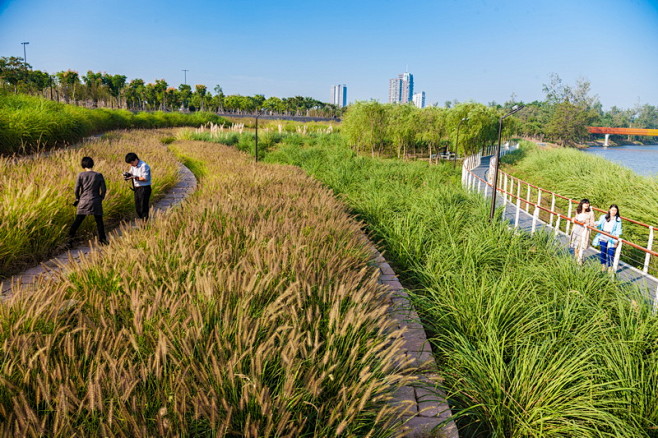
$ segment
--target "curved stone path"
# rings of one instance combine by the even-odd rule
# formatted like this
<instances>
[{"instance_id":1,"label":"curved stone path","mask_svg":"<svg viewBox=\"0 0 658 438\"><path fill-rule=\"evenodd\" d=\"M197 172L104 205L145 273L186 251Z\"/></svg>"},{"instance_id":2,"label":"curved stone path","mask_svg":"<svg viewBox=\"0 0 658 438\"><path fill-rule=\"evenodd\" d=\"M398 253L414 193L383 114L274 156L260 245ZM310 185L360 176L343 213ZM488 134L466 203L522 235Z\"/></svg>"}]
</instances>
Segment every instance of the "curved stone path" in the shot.
<instances>
[{"instance_id":1,"label":"curved stone path","mask_svg":"<svg viewBox=\"0 0 658 438\"><path fill-rule=\"evenodd\" d=\"M5 280L0 283L0 300L4 300L11 296L12 287L19 284L25 286L34 283L36 278L40 276L51 276L62 270L67 263L78 260L91 252L93 248L100 250L97 244L88 241L70 250L65 251L50 260L28 269ZM197 181L193 173L185 166L179 163L179 182L159 200L151 206L151 216L153 217L180 203L190 194L196 190ZM107 233L110 242L114 236L121 236L121 229L127 226L132 227L138 226L137 220L133 220L129 223L115 229Z\"/></svg>"},{"instance_id":2,"label":"curved stone path","mask_svg":"<svg viewBox=\"0 0 658 438\"><path fill-rule=\"evenodd\" d=\"M439 437L444 438L458 438L458 431L454 421L450 419L452 414L444 393L440 388L441 378L423 327L407 293L389 264L368 238L364 235L366 245L374 255L372 261L379 269L379 282L389 289L389 314L397 323L397 329L405 329L402 336L404 341L403 348L407 362L406 366L417 369L417 373L410 384L399 389L390 402L402 413L402 422L399 426L401 435L410 438ZM436 428L443 423L442 428Z\"/></svg>"}]
</instances>

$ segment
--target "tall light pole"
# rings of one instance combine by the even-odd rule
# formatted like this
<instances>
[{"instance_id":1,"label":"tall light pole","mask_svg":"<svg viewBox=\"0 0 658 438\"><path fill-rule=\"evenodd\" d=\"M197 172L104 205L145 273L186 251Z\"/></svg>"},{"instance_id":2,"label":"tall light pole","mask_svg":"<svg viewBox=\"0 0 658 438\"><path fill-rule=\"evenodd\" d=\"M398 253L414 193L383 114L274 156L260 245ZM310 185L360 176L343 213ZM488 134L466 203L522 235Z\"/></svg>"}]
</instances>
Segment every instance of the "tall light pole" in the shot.
<instances>
[{"instance_id":1,"label":"tall light pole","mask_svg":"<svg viewBox=\"0 0 658 438\"><path fill-rule=\"evenodd\" d=\"M186 69L182 69L182 70L184 73L184 84L187 85L186 80L186 73L190 70Z\"/></svg>"},{"instance_id":2,"label":"tall light pole","mask_svg":"<svg viewBox=\"0 0 658 438\"><path fill-rule=\"evenodd\" d=\"M260 111L256 110L255 121L255 161L258 162L258 124L259 112Z\"/></svg>"},{"instance_id":3,"label":"tall light pole","mask_svg":"<svg viewBox=\"0 0 658 438\"><path fill-rule=\"evenodd\" d=\"M468 121L468 117L463 117L459 122L457 128L456 138L455 143L454 154L453 167L456 167L456 157L458 149L458 142L460 127L463 122Z\"/></svg>"},{"instance_id":4,"label":"tall light pole","mask_svg":"<svg viewBox=\"0 0 658 438\"><path fill-rule=\"evenodd\" d=\"M490 214L490 220L493 220L495 212L496 197L497 191L498 175L500 156L501 143L502 131L503 120L506 118L519 111L525 106L522 105L514 105L510 111L504 115L499 119L498 136L498 144L496 152L496 157L494 173L494 177L492 191L492 196Z\"/></svg>"},{"instance_id":5,"label":"tall light pole","mask_svg":"<svg viewBox=\"0 0 658 438\"><path fill-rule=\"evenodd\" d=\"M26 45L30 44L28 43L30 42L21 42L22 46L23 44L24 54L24 64L27 65L26 52Z\"/></svg>"}]
</instances>

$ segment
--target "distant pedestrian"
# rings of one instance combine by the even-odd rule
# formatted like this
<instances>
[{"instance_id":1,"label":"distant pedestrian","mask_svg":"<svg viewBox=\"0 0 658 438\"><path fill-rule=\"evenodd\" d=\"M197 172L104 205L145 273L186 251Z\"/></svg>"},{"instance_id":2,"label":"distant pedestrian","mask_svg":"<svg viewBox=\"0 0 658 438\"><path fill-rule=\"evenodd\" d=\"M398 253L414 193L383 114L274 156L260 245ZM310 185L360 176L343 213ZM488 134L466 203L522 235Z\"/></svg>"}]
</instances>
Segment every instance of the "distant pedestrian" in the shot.
<instances>
[{"instance_id":1,"label":"distant pedestrian","mask_svg":"<svg viewBox=\"0 0 658 438\"><path fill-rule=\"evenodd\" d=\"M620 240L600 233L595 237L593 245L600 245L600 259L603 271L607 270L612 273L616 248ZM601 216L596 227L600 230L608 234L616 237L620 237L622 233L622 225L618 205L612 204L609 208L607 214Z\"/></svg>"},{"instance_id":2,"label":"distant pedestrian","mask_svg":"<svg viewBox=\"0 0 658 438\"><path fill-rule=\"evenodd\" d=\"M93 215L97 225L98 237L101 244L107 244L107 241L104 228L102 203L106 194L106 186L104 178L102 174L92 170L94 163L93 159L89 157L83 157L81 161L81 165L84 171L78 174L74 190L76 199L73 205L77 207L76 217L69 231L69 235L68 248L72 247L73 243L73 239L76 233L86 216Z\"/></svg>"},{"instance_id":3,"label":"distant pedestrian","mask_svg":"<svg viewBox=\"0 0 658 438\"><path fill-rule=\"evenodd\" d=\"M574 249L574 255L578 263L582 265L584 252L589 247L590 239L590 229L586 227L594 227L596 224L594 213L591 208L590 203L588 199L582 199L576 209L576 215L572 218L579 223L574 223L570 238L569 246Z\"/></svg>"},{"instance_id":4,"label":"distant pedestrian","mask_svg":"<svg viewBox=\"0 0 658 438\"><path fill-rule=\"evenodd\" d=\"M149 201L151 193L151 171L149 165L143 161L139 159L135 153L131 152L126 155L125 160L131 167L128 173L131 175L128 179L133 179L134 187L134 197L137 216L141 219L148 220L149 216Z\"/></svg>"}]
</instances>

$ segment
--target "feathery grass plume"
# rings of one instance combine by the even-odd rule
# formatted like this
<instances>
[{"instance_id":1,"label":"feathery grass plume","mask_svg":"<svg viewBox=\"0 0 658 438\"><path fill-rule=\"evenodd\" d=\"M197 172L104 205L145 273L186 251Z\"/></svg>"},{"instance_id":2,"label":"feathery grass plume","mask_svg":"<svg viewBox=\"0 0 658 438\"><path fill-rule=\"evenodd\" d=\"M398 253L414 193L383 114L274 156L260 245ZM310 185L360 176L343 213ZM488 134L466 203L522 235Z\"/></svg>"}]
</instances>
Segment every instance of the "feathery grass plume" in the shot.
<instances>
[{"instance_id":1,"label":"feathery grass plume","mask_svg":"<svg viewBox=\"0 0 658 438\"><path fill-rule=\"evenodd\" d=\"M107 195L103 203L105 226L111 226L124 218L133 216L134 204L133 195L119 174L127 169L124 157L127 152L135 151L151 165L154 178L153 199L157 199L178 182L178 165L174 156L159 141L165 131L136 131L129 133L114 133L97 140L85 142L78 148L57 150L50 153L21 158L0 158L0 279L30 264L41 261L61 249L65 243L68 230L75 216L75 207L70 206L74 199L74 187L77 175L81 171L80 160L83 156L92 156L95 162L94 170L103 174L107 185ZM80 237L91 237L95 231L94 220L87 220L80 229Z\"/></svg>"},{"instance_id":2,"label":"feathery grass plume","mask_svg":"<svg viewBox=\"0 0 658 438\"><path fill-rule=\"evenodd\" d=\"M292 166L254 164L251 158L229 147L179 140L174 145L177 154L202 163L205 170L197 192L179 208L171 210L138 229L129 229L104 250L69 266L68 271L28 289L16 290L14 297L0 308L1 373L0 434L20 436L43 433L53 436L165 436L234 435L254 437L370 436L381 437L395 436L396 412L385 402L398 387L407 384L411 378L394 364L402 360L400 332L391 332L394 322L386 315L387 292L378 284L375 269L366 266L371 256L360 237L360 224L352 220L330 191Z\"/></svg>"}]
</instances>

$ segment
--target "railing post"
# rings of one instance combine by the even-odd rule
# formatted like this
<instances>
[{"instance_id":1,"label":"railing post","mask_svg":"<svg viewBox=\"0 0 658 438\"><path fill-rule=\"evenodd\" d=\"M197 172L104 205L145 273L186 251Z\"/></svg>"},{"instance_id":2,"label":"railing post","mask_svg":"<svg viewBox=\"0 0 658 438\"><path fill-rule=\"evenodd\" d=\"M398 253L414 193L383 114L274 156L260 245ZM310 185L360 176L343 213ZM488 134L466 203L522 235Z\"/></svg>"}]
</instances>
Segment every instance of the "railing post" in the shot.
<instances>
[{"instance_id":1,"label":"railing post","mask_svg":"<svg viewBox=\"0 0 658 438\"><path fill-rule=\"evenodd\" d=\"M514 193L514 181L513 177L510 176L509 181L509 190L508 199L510 203L513 202L512 193Z\"/></svg>"},{"instance_id":2,"label":"railing post","mask_svg":"<svg viewBox=\"0 0 658 438\"><path fill-rule=\"evenodd\" d=\"M481 189L481 181L479 178L477 181L477 192L480 193Z\"/></svg>"},{"instance_id":3,"label":"railing post","mask_svg":"<svg viewBox=\"0 0 658 438\"><path fill-rule=\"evenodd\" d=\"M560 230L559 231L560 221L561 218L558 214L557 217L555 224L554 233L556 236Z\"/></svg>"},{"instance_id":4,"label":"railing post","mask_svg":"<svg viewBox=\"0 0 658 438\"><path fill-rule=\"evenodd\" d=\"M537 218L539 215L539 206L540 208L542 198L541 193L541 189L538 188L538 195L537 204L535 207L535 214L537 214Z\"/></svg>"},{"instance_id":5,"label":"railing post","mask_svg":"<svg viewBox=\"0 0 658 438\"><path fill-rule=\"evenodd\" d=\"M573 204L570 199L569 201L568 216L570 218L572 218L572 210ZM565 228L565 232L568 236L569 235L570 225L571 225L571 221L567 221Z\"/></svg>"},{"instance_id":6,"label":"railing post","mask_svg":"<svg viewBox=\"0 0 658 438\"><path fill-rule=\"evenodd\" d=\"M488 185L485 181L484 188L484 197L487 198L488 196L489 183Z\"/></svg>"},{"instance_id":7,"label":"railing post","mask_svg":"<svg viewBox=\"0 0 658 438\"><path fill-rule=\"evenodd\" d=\"M517 197L516 209L515 220L515 228L518 228L520 214L521 206L521 198L519 197Z\"/></svg>"},{"instance_id":8,"label":"railing post","mask_svg":"<svg viewBox=\"0 0 658 438\"><path fill-rule=\"evenodd\" d=\"M503 185L503 192L504 190L503 197L505 201L507 198L508 181L507 174L504 174Z\"/></svg>"},{"instance_id":9,"label":"railing post","mask_svg":"<svg viewBox=\"0 0 658 438\"><path fill-rule=\"evenodd\" d=\"M553 226L554 213L552 212L555 212L555 204L556 202L555 195L553 192L552 194L551 208L550 221L550 226Z\"/></svg>"},{"instance_id":10,"label":"railing post","mask_svg":"<svg viewBox=\"0 0 658 438\"><path fill-rule=\"evenodd\" d=\"M520 190L521 184L519 179L517 179L517 201L519 201L519 206L520 204Z\"/></svg>"},{"instance_id":11,"label":"railing post","mask_svg":"<svg viewBox=\"0 0 658 438\"><path fill-rule=\"evenodd\" d=\"M619 238L618 242L619 242L616 248L614 259L613 267L613 271L616 273L617 272L620 258L621 250L623 242Z\"/></svg>"},{"instance_id":12,"label":"railing post","mask_svg":"<svg viewBox=\"0 0 658 438\"><path fill-rule=\"evenodd\" d=\"M534 233L536 229L537 222L539 211L540 210L536 207L534 211L532 223L532 227L531 234L535 234Z\"/></svg>"},{"instance_id":13,"label":"railing post","mask_svg":"<svg viewBox=\"0 0 658 438\"><path fill-rule=\"evenodd\" d=\"M526 206L526 211L529 212L529 209L530 203L529 203L531 195L531 188L529 182L527 188Z\"/></svg>"},{"instance_id":14,"label":"railing post","mask_svg":"<svg viewBox=\"0 0 658 438\"><path fill-rule=\"evenodd\" d=\"M653 242L654 236L654 228L653 226L649 226L649 237L647 245L647 248L650 252L652 249ZM650 262L650 258L651 256L649 252L647 252L645 256L645 260L643 270L644 274L648 273L648 270Z\"/></svg>"}]
</instances>

